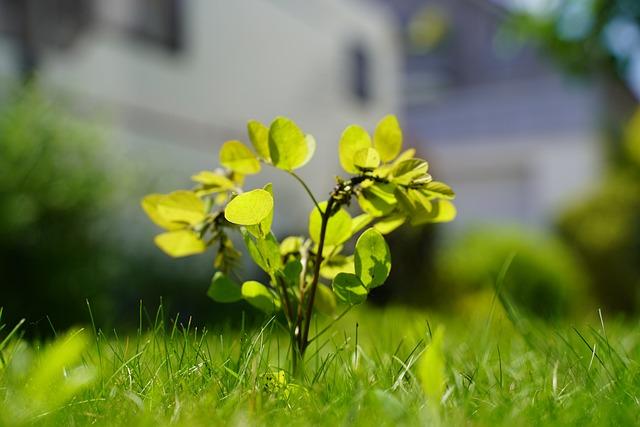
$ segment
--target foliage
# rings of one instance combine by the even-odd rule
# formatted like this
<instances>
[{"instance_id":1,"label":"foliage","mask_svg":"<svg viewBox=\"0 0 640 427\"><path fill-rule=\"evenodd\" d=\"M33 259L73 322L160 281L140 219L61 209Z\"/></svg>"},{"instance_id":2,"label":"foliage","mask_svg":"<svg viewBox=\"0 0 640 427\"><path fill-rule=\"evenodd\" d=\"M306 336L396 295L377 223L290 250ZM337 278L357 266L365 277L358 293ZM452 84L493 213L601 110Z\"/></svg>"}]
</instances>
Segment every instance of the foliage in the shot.
<instances>
[{"instance_id":1,"label":"foliage","mask_svg":"<svg viewBox=\"0 0 640 427\"><path fill-rule=\"evenodd\" d=\"M96 134L91 129L57 110L42 98L36 90L19 91L12 102L0 111L0 272L0 299L6 306L8 319L15 321L22 315L32 321L41 321L46 328L51 329L44 318L46 313L60 326L69 326L65 319L85 317L84 298L97 296L106 286L112 261L111 253L98 231L98 223L113 192L111 177L105 164L105 157Z\"/></svg>"},{"instance_id":2,"label":"foliage","mask_svg":"<svg viewBox=\"0 0 640 427\"><path fill-rule=\"evenodd\" d=\"M443 251L436 262L438 270L437 276L441 286L447 285L450 292L448 297L454 301L461 300L473 294L483 295L486 290L496 288L497 293L502 293L519 308L528 313L547 319L553 319L576 312L576 308L583 308L588 283L581 266L568 249L555 239L531 232L514 229L489 227L469 231ZM501 273L505 278L501 284Z\"/></svg>"},{"instance_id":3,"label":"foliage","mask_svg":"<svg viewBox=\"0 0 640 427\"><path fill-rule=\"evenodd\" d=\"M242 299L268 314L282 312L290 332L294 364L302 356L312 340L309 336L314 309L331 313L339 302L349 308L365 301L370 290L383 284L391 270L391 256L383 234L389 233L405 222L415 225L453 220L456 213L452 202L454 193L446 184L434 181L428 173L428 162L414 157L414 149L402 152L402 132L395 116L389 115L379 122L372 137L361 126L353 125L346 128L339 142L339 161L350 177L339 178L328 200L319 202L295 171L309 162L315 150L315 138L304 133L290 118L278 117L268 127L254 120L248 123L249 138L254 150L239 141L225 141L220 150L219 159L224 169L200 172L192 177L196 184L192 190L181 190L168 194L151 194L142 201L142 206L152 221L166 230L155 239L157 245L170 256L179 257L200 253L212 246L218 250L213 264L218 270L213 279L208 295L218 302L234 302ZM309 217L308 237L290 236L279 241L271 230L274 212L273 188L271 184L248 191L241 190L245 175L260 173L263 163L287 172L302 184L313 204ZM231 272L240 255L228 234L239 229L250 257L270 278L265 284L252 280L236 283ZM368 226L356 241L354 254L343 254L343 244ZM363 213L353 218L346 208L355 197Z\"/></svg>"},{"instance_id":4,"label":"foliage","mask_svg":"<svg viewBox=\"0 0 640 427\"><path fill-rule=\"evenodd\" d=\"M536 42L558 63L566 70L573 74L592 76L606 76L628 81L631 77L633 62L638 60L638 47L640 43L640 3L634 0L587 0L581 1L562 0L550 2L535 2L529 4L539 6L534 8L515 7L509 23L509 28L519 36L523 36Z\"/></svg>"}]
</instances>

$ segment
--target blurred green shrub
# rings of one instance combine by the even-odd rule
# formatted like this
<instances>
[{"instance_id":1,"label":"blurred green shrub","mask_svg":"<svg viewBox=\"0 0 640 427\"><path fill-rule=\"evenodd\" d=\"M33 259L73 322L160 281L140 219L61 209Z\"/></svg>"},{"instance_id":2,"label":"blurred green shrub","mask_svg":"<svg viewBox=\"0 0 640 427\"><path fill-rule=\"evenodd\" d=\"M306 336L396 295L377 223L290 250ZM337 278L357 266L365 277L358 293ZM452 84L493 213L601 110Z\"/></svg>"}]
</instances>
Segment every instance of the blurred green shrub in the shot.
<instances>
[{"instance_id":1,"label":"blurred green shrub","mask_svg":"<svg viewBox=\"0 0 640 427\"><path fill-rule=\"evenodd\" d=\"M618 172L604 180L601 186L592 196L567 210L558 220L559 232L583 259L594 287L594 293L606 308L628 312L637 312L640 308L640 177L637 172L628 170Z\"/></svg>"},{"instance_id":2,"label":"blurred green shrub","mask_svg":"<svg viewBox=\"0 0 640 427\"><path fill-rule=\"evenodd\" d=\"M545 319L553 319L571 314L586 302L587 281L582 269L570 251L557 240L547 236L514 228L503 228L489 227L472 230L463 234L448 247L443 249L436 262L437 274L440 288L445 290L453 305L472 295L486 296L486 292L496 286L500 272L508 261L512 258L500 291L521 311Z\"/></svg>"},{"instance_id":3,"label":"blurred green shrub","mask_svg":"<svg viewBox=\"0 0 640 427\"><path fill-rule=\"evenodd\" d=\"M15 98L0 111L0 282L0 304L4 306L10 323L20 317L26 317L31 321L42 321L48 327L44 317L47 313L53 320L86 317L85 297L93 298L105 287L112 260L110 251L101 238L97 221L102 217L113 189L97 135L93 130L54 109L33 89L18 92ZM106 300L96 298L96 305Z\"/></svg>"}]
</instances>

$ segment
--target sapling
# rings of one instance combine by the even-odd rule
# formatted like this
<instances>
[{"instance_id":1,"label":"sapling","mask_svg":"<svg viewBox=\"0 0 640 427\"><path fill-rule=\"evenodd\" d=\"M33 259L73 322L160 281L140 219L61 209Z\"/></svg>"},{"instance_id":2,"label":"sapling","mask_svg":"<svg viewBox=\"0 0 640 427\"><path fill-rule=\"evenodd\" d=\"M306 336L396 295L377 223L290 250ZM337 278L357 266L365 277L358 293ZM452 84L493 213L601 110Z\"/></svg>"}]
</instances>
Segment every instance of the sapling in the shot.
<instances>
[{"instance_id":1,"label":"sapling","mask_svg":"<svg viewBox=\"0 0 640 427\"><path fill-rule=\"evenodd\" d=\"M267 314L281 313L290 335L294 372L308 347L325 329L310 338L311 320L317 311L339 318L355 305L363 303L371 290L385 283L391 268L391 255L384 236L407 222L414 226L430 223L451 221L455 218L454 193L448 185L433 180L429 174L427 161L414 157L415 149L402 150L402 132L396 117L389 114L378 123L372 138L364 128L354 124L344 129L339 142L339 161L349 177L339 177L327 200L318 201L304 181L295 171L309 162L315 151L315 140L288 118L278 116L269 127L255 120L248 122L248 133L252 148L240 141L226 141L218 152L221 168L211 171L202 171L192 176L195 186L189 190L180 190L167 194L150 194L143 199L142 206L152 221L167 231L155 236L155 242L168 256L179 257L202 253L209 247L215 248L214 266L216 270L208 294L215 302L228 303L244 300ZM273 184L248 191L242 189L245 176L259 173L263 165L269 165L285 171L300 183L310 198L308 237L292 236L279 240L271 230L274 213ZM240 231L249 256L269 276L268 284L250 280L239 283L231 274L241 255L231 242L230 233ZM358 234L353 255L343 253L343 244ZM346 209L354 198L363 213L353 217Z\"/></svg>"}]
</instances>

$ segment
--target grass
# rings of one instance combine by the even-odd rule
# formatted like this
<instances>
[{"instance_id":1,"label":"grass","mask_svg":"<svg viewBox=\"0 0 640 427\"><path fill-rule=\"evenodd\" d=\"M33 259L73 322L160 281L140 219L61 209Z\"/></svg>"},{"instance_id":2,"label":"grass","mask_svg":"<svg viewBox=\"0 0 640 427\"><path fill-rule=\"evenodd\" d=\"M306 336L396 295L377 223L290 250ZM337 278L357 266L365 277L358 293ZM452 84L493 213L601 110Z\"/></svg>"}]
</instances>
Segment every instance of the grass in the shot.
<instances>
[{"instance_id":1,"label":"grass","mask_svg":"<svg viewBox=\"0 0 640 427\"><path fill-rule=\"evenodd\" d=\"M200 329L185 319L164 320L161 309L153 320L142 322L138 331L126 336L89 327L66 334L47 344L21 341L18 329L0 329L0 425L196 426L227 425L360 425L364 426L393 425L640 425L640 336L637 323L606 321L598 313L576 326L567 323L553 326L538 324L497 306L469 316L437 316L395 307L383 310L366 308L348 314L329 332L310 346L303 376L292 378L288 372L287 337L273 318L256 330ZM445 328L446 391L441 401L428 401L415 374L419 359L437 325Z\"/></svg>"}]
</instances>

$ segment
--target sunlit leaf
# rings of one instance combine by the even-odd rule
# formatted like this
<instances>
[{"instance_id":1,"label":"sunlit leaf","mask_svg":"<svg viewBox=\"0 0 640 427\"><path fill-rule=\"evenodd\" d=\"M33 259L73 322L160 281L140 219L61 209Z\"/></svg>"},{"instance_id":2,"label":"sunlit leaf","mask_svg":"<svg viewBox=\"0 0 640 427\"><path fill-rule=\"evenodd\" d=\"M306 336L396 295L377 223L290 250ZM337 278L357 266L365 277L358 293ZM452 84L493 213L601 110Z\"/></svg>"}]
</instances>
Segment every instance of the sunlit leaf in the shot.
<instances>
[{"instance_id":1,"label":"sunlit leaf","mask_svg":"<svg viewBox=\"0 0 640 427\"><path fill-rule=\"evenodd\" d=\"M247 281L242 284L241 290L242 296L249 304L268 314L271 314L279 308L279 302L267 287L256 281Z\"/></svg>"},{"instance_id":2,"label":"sunlit leaf","mask_svg":"<svg viewBox=\"0 0 640 427\"><path fill-rule=\"evenodd\" d=\"M328 222L325 240L325 245L331 246L339 244L349 239L351 235L351 229L352 221L351 217L347 211L341 208L338 212L331 216ZM320 239L322 220L322 215L315 206L309 217L309 235L314 242L318 243ZM325 212L327 205L327 201L319 203L320 208Z\"/></svg>"},{"instance_id":3,"label":"sunlit leaf","mask_svg":"<svg viewBox=\"0 0 640 427\"><path fill-rule=\"evenodd\" d=\"M233 189L235 186L233 182L227 177L217 173L209 171L202 171L190 177L192 180L207 186L218 188L220 191L229 190Z\"/></svg>"},{"instance_id":4,"label":"sunlit leaf","mask_svg":"<svg viewBox=\"0 0 640 427\"><path fill-rule=\"evenodd\" d=\"M274 235L270 233L264 238L260 238L254 239L248 231L244 229L241 230L245 245L253 261L264 271L271 274L281 267L281 261L279 245Z\"/></svg>"},{"instance_id":5,"label":"sunlit leaf","mask_svg":"<svg viewBox=\"0 0 640 427\"><path fill-rule=\"evenodd\" d=\"M142 207L151 219L158 225L166 229L171 230L182 228L188 225L196 225L204 220L206 216L204 203L194 192L183 190L179 190L166 195L158 194L152 194L145 197L142 202Z\"/></svg>"},{"instance_id":6,"label":"sunlit leaf","mask_svg":"<svg viewBox=\"0 0 640 427\"><path fill-rule=\"evenodd\" d=\"M436 181L431 181L419 189L422 193L432 197L436 197L448 199L455 199L455 194L451 188L447 184L440 182Z\"/></svg>"},{"instance_id":7,"label":"sunlit leaf","mask_svg":"<svg viewBox=\"0 0 640 427\"><path fill-rule=\"evenodd\" d=\"M391 173L393 182L399 185L408 185L417 179L430 179L430 177L427 173L428 169L428 164L425 160L419 159L408 159L399 163L392 169Z\"/></svg>"},{"instance_id":8,"label":"sunlit leaf","mask_svg":"<svg viewBox=\"0 0 640 427\"><path fill-rule=\"evenodd\" d=\"M392 184L384 184L376 183L363 189L357 200L362 210L373 217L381 217L387 215L393 211L397 203L394 193L395 186Z\"/></svg>"},{"instance_id":9,"label":"sunlit leaf","mask_svg":"<svg viewBox=\"0 0 640 427\"><path fill-rule=\"evenodd\" d=\"M402 148L402 131L396 116L392 115L387 115L378 123L374 135L373 144L380 156L380 159L384 162L392 161L400 152Z\"/></svg>"},{"instance_id":10,"label":"sunlit leaf","mask_svg":"<svg viewBox=\"0 0 640 427\"><path fill-rule=\"evenodd\" d=\"M281 242L280 247L280 252L282 256L290 254L298 253L302 245L304 239L299 236L288 236Z\"/></svg>"},{"instance_id":11,"label":"sunlit leaf","mask_svg":"<svg viewBox=\"0 0 640 427\"><path fill-rule=\"evenodd\" d=\"M231 279L221 272L216 272L212 279L207 295L215 301L223 303L229 303L238 301L242 299L242 294L240 285L231 280Z\"/></svg>"},{"instance_id":12,"label":"sunlit leaf","mask_svg":"<svg viewBox=\"0 0 640 427\"><path fill-rule=\"evenodd\" d=\"M435 199L431 201L431 210L427 212L423 211L420 212L411 216L411 225L419 225L427 223L441 223L453 221L457 215L457 211L454 204L447 200L443 199Z\"/></svg>"},{"instance_id":13,"label":"sunlit leaf","mask_svg":"<svg viewBox=\"0 0 640 427\"><path fill-rule=\"evenodd\" d=\"M305 135L293 121L284 117L278 117L272 123L269 130L269 150L273 164L278 168L290 171L302 166L309 160L309 153L311 142L306 139Z\"/></svg>"},{"instance_id":14,"label":"sunlit leaf","mask_svg":"<svg viewBox=\"0 0 640 427\"><path fill-rule=\"evenodd\" d=\"M270 213L261 221L257 224L253 225L247 225L247 230L252 233L255 237L263 238L269 234L271 230L271 226L273 221L274 210L272 209ZM273 187L271 183L267 183L263 189L269 193L273 198Z\"/></svg>"},{"instance_id":15,"label":"sunlit leaf","mask_svg":"<svg viewBox=\"0 0 640 427\"><path fill-rule=\"evenodd\" d=\"M343 272L355 274L354 259L353 255L349 256L339 255L331 257L324 262L323 263L320 270L320 275L327 279L332 279L338 274Z\"/></svg>"},{"instance_id":16,"label":"sunlit leaf","mask_svg":"<svg viewBox=\"0 0 640 427\"><path fill-rule=\"evenodd\" d=\"M226 141L220 149L219 158L220 163L225 167L235 172L245 175L249 175L257 173L261 170L260 162L252 150L240 141L234 141Z\"/></svg>"},{"instance_id":17,"label":"sunlit leaf","mask_svg":"<svg viewBox=\"0 0 640 427\"><path fill-rule=\"evenodd\" d=\"M374 218L370 215L366 213L361 214L353 218L352 219L351 235L354 235L368 225Z\"/></svg>"},{"instance_id":18,"label":"sunlit leaf","mask_svg":"<svg viewBox=\"0 0 640 427\"><path fill-rule=\"evenodd\" d=\"M354 157L358 151L371 147L371 138L365 129L357 125L351 125L345 129L341 136L339 144L339 157L340 163L345 171L352 174L358 173L358 170L354 164Z\"/></svg>"},{"instance_id":19,"label":"sunlit leaf","mask_svg":"<svg viewBox=\"0 0 640 427\"><path fill-rule=\"evenodd\" d=\"M183 257L204 252L206 248L205 242L202 241L196 233L190 230L185 229L171 231L157 235L154 240L157 246L170 256L175 257Z\"/></svg>"},{"instance_id":20,"label":"sunlit leaf","mask_svg":"<svg viewBox=\"0 0 640 427\"><path fill-rule=\"evenodd\" d=\"M346 304L353 305L359 304L365 301L368 294L368 290L356 275L349 273L339 273L334 278L332 284L333 291L338 299Z\"/></svg>"},{"instance_id":21,"label":"sunlit leaf","mask_svg":"<svg viewBox=\"0 0 640 427\"><path fill-rule=\"evenodd\" d=\"M272 213L274 204L272 195L268 191L261 189L256 189L237 196L228 203L224 212L225 217L229 222L240 225L252 225L259 224Z\"/></svg>"},{"instance_id":22,"label":"sunlit leaf","mask_svg":"<svg viewBox=\"0 0 640 427\"><path fill-rule=\"evenodd\" d=\"M444 331L442 327L438 327L435 332L432 340L422 355L417 364L417 375L426 396L434 403L439 403L444 395L446 383L445 380L445 364L443 348Z\"/></svg>"},{"instance_id":23,"label":"sunlit leaf","mask_svg":"<svg viewBox=\"0 0 640 427\"><path fill-rule=\"evenodd\" d=\"M269 149L269 128L260 122L255 120L250 120L247 125L248 135L249 133L249 138L255 150L261 158L269 162L271 161Z\"/></svg>"},{"instance_id":24,"label":"sunlit leaf","mask_svg":"<svg viewBox=\"0 0 640 427\"><path fill-rule=\"evenodd\" d=\"M373 228L383 234L388 234L390 233L402 225L406 220L406 216L398 214L396 215L392 215L388 217L384 218L378 222L374 224Z\"/></svg>"},{"instance_id":25,"label":"sunlit leaf","mask_svg":"<svg viewBox=\"0 0 640 427\"><path fill-rule=\"evenodd\" d=\"M355 266L355 274L367 288L373 288L382 285L388 276L391 268L391 256L389 248L382 234L373 228L369 228L356 241L354 262Z\"/></svg>"},{"instance_id":26,"label":"sunlit leaf","mask_svg":"<svg viewBox=\"0 0 640 427\"><path fill-rule=\"evenodd\" d=\"M356 152L353 159L354 165L357 169L361 170L370 171L376 169L380 164L380 157L377 151L373 148L365 148Z\"/></svg>"}]
</instances>

